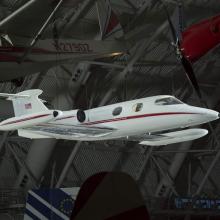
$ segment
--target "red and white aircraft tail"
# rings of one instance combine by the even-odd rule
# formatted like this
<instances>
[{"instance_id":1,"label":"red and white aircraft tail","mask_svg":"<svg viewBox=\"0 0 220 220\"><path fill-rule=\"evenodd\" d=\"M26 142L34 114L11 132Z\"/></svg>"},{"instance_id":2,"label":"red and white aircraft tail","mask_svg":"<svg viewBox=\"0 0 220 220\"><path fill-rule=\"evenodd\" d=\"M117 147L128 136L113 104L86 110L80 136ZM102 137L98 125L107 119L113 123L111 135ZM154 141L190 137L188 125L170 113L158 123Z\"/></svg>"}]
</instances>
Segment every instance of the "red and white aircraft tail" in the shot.
<instances>
[{"instance_id":1,"label":"red and white aircraft tail","mask_svg":"<svg viewBox=\"0 0 220 220\"><path fill-rule=\"evenodd\" d=\"M15 115L16 117L29 114L41 112L46 111L48 111L48 109L38 97L41 93L42 95L42 91L38 89L34 89L36 90L28 90L15 94L0 93L0 97L5 97L9 100L12 101Z\"/></svg>"},{"instance_id":2,"label":"red and white aircraft tail","mask_svg":"<svg viewBox=\"0 0 220 220\"><path fill-rule=\"evenodd\" d=\"M101 38L104 39L113 37L115 38L119 38L123 36L124 35L122 27L118 18L112 8L109 0L98 0L96 4L97 5L97 9L99 20L100 27L101 33Z\"/></svg>"},{"instance_id":3,"label":"red and white aircraft tail","mask_svg":"<svg viewBox=\"0 0 220 220\"><path fill-rule=\"evenodd\" d=\"M9 100L12 101L15 115L15 117L10 118L1 122L0 125L0 130L8 130L17 129L18 131L18 135L23 137L32 138L48 138L47 136L41 135L35 135L31 134L24 129L31 126L33 126L55 120L61 113L60 111L50 110L43 104L43 100L39 99L38 97L42 92L42 91L38 89L33 89L35 90L28 90L15 94L0 93L0 97L5 97Z\"/></svg>"}]
</instances>

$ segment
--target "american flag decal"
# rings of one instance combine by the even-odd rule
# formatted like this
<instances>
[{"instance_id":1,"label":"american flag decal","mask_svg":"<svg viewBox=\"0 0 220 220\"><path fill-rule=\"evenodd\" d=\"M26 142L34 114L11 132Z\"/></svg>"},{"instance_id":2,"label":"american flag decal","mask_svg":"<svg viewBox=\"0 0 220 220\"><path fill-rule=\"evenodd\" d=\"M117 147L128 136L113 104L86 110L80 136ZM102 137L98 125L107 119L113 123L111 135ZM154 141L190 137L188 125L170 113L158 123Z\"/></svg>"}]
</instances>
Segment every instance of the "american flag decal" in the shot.
<instances>
[{"instance_id":1,"label":"american flag decal","mask_svg":"<svg viewBox=\"0 0 220 220\"><path fill-rule=\"evenodd\" d=\"M25 109L32 109L32 104L31 103L27 103L26 105L25 103Z\"/></svg>"}]
</instances>

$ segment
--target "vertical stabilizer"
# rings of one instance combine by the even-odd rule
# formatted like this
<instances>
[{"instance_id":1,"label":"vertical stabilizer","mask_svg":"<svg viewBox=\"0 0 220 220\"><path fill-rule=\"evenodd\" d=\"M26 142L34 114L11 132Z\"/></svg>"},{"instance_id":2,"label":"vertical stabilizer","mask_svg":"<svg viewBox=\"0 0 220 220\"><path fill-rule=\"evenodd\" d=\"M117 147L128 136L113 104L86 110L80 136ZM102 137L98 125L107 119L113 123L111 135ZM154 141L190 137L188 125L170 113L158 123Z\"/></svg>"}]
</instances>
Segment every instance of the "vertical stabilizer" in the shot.
<instances>
[{"instance_id":1,"label":"vertical stabilizer","mask_svg":"<svg viewBox=\"0 0 220 220\"><path fill-rule=\"evenodd\" d=\"M123 36L124 35L122 27L117 16L113 10L112 8L109 0L98 0L96 4L97 5L97 9L99 21L100 28L101 34L101 39L103 40L109 38L119 38Z\"/></svg>"},{"instance_id":2,"label":"vertical stabilizer","mask_svg":"<svg viewBox=\"0 0 220 220\"><path fill-rule=\"evenodd\" d=\"M19 116L32 113L44 111L48 109L38 97L41 93L42 95L42 90L37 89L35 90L28 90L18 93L14 95L9 96L8 100L10 100L12 101L14 110L15 116Z\"/></svg>"}]
</instances>

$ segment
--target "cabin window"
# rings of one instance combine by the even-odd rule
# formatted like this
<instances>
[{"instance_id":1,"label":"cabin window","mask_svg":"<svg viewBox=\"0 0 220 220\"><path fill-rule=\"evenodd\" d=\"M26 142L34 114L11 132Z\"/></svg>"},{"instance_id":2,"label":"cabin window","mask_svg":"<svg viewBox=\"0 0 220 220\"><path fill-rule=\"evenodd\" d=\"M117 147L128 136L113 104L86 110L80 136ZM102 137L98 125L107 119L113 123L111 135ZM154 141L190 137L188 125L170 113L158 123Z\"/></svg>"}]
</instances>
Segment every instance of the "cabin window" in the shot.
<instances>
[{"instance_id":1,"label":"cabin window","mask_svg":"<svg viewBox=\"0 0 220 220\"><path fill-rule=\"evenodd\" d=\"M132 107L133 111L137 112L141 111L143 107L143 103L138 103L136 104Z\"/></svg>"},{"instance_id":2,"label":"cabin window","mask_svg":"<svg viewBox=\"0 0 220 220\"><path fill-rule=\"evenodd\" d=\"M169 98L164 98L156 100L155 103L155 104L160 105L170 105L183 104L181 101L173 97L167 97Z\"/></svg>"},{"instance_id":3,"label":"cabin window","mask_svg":"<svg viewBox=\"0 0 220 220\"><path fill-rule=\"evenodd\" d=\"M112 113L114 117L115 116L120 115L122 111L122 107L118 107L114 109Z\"/></svg>"}]
</instances>

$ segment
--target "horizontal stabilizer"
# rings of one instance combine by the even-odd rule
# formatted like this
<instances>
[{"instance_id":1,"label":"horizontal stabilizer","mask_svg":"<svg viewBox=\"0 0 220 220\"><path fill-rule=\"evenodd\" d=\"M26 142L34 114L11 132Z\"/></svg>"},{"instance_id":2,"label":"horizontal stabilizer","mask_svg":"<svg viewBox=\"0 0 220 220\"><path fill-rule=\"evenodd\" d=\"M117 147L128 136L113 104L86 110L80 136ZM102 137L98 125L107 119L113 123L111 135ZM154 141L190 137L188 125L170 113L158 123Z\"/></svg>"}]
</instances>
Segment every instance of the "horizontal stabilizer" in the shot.
<instances>
[{"instance_id":1,"label":"horizontal stabilizer","mask_svg":"<svg viewBox=\"0 0 220 220\"><path fill-rule=\"evenodd\" d=\"M27 98L31 96L28 95L22 95L14 94L4 93L0 93L0 97L7 98Z\"/></svg>"},{"instance_id":2,"label":"horizontal stabilizer","mask_svg":"<svg viewBox=\"0 0 220 220\"><path fill-rule=\"evenodd\" d=\"M19 98L26 98L37 97L42 94L42 90L38 89L34 89L30 90L27 90L16 94L4 93L0 93L0 97L7 98L9 99L7 100L11 100Z\"/></svg>"},{"instance_id":3,"label":"horizontal stabilizer","mask_svg":"<svg viewBox=\"0 0 220 220\"><path fill-rule=\"evenodd\" d=\"M145 140L141 141L140 143L141 145L158 146L172 144L187 141L191 141L202 137L208 134L208 130L204 129L186 129L188 130L184 130L166 133L159 135L149 135L149 138L146 137Z\"/></svg>"}]
</instances>

